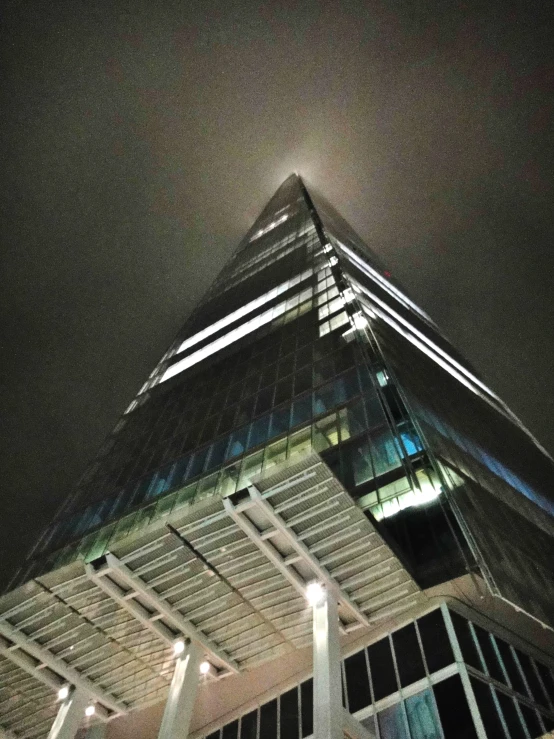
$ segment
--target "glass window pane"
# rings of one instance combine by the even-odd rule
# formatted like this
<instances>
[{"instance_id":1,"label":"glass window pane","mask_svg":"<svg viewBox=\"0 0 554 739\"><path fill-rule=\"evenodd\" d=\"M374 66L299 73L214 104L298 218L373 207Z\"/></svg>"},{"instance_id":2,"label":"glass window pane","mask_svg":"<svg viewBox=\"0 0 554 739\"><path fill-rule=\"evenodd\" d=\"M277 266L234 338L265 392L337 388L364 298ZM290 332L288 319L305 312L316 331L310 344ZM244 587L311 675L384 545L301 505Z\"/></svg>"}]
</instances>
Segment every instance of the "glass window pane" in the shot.
<instances>
[{"instance_id":1,"label":"glass window pane","mask_svg":"<svg viewBox=\"0 0 554 739\"><path fill-rule=\"evenodd\" d=\"M526 734L516 708L514 700L499 690L496 690L496 695L499 702L504 719L510 733L511 739L526 739Z\"/></svg>"},{"instance_id":2,"label":"glass window pane","mask_svg":"<svg viewBox=\"0 0 554 739\"><path fill-rule=\"evenodd\" d=\"M392 636L400 682L401 687L405 687L425 676L425 671L417 636L415 625L412 623L395 632Z\"/></svg>"},{"instance_id":3,"label":"glass window pane","mask_svg":"<svg viewBox=\"0 0 554 739\"><path fill-rule=\"evenodd\" d=\"M238 720L236 720L222 728L222 739L238 739Z\"/></svg>"},{"instance_id":4,"label":"glass window pane","mask_svg":"<svg viewBox=\"0 0 554 739\"><path fill-rule=\"evenodd\" d=\"M226 461L244 453L245 450L249 427L243 427L243 428L233 433L230 439L228 449L226 455Z\"/></svg>"},{"instance_id":5,"label":"glass window pane","mask_svg":"<svg viewBox=\"0 0 554 739\"><path fill-rule=\"evenodd\" d=\"M309 736L313 731L313 681L311 679L301 684L301 721L302 737Z\"/></svg>"},{"instance_id":6,"label":"glass window pane","mask_svg":"<svg viewBox=\"0 0 554 739\"><path fill-rule=\"evenodd\" d=\"M495 637L496 644L499 651L506 671L512 687L515 691L526 696L526 692L523 680L520 672L514 659L513 654L508 644L503 640L497 637Z\"/></svg>"},{"instance_id":7,"label":"glass window pane","mask_svg":"<svg viewBox=\"0 0 554 739\"><path fill-rule=\"evenodd\" d=\"M331 410L335 407L333 384L329 384L315 390L313 394L313 399L314 403L313 408L314 415L319 415L327 412Z\"/></svg>"},{"instance_id":8,"label":"glass window pane","mask_svg":"<svg viewBox=\"0 0 554 739\"><path fill-rule=\"evenodd\" d=\"M405 705L409 727L410 729L411 739L442 739L439 722L431 690L426 690L405 700Z\"/></svg>"},{"instance_id":9,"label":"glass window pane","mask_svg":"<svg viewBox=\"0 0 554 739\"><path fill-rule=\"evenodd\" d=\"M260 473L262 469L263 455L263 450L258 451L244 458L241 467L237 489L241 489L247 486L251 481L252 477Z\"/></svg>"},{"instance_id":10,"label":"glass window pane","mask_svg":"<svg viewBox=\"0 0 554 739\"><path fill-rule=\"evenodd\" d=\"M262 416L252 423L250 427L250 432L248 442L248 449L259 445L265 443L268 437L270 414Z\"/></svg>"},{"instance_id":11,"label":"glass window pane","mask_svg":"<svg viewBox=\"0 0 554 739\"><path fill-rule=\"evenodd\" d=\"M478 739L459 675L455 675L435 685L433 689L445 739Z\"/></svg>"},{"instance_id":12,"label":"glass window pane","mask_svg":"<svg viewBox=\"0 0 554 739\"><path fill-rule=\"evenodd\" d=\"M374 697L375 702L376 701L393 693L398 689L389 639L385 638L369 646L367 650L369 658Z\"/></svg>"},{"instance_id":13,"label":"glass window pane","mask_svg":"<svg viewBox=\"0 0 554 739\"><path fill-rule=\"evenodd\" d=\"M476 624L473 624L473 629L477 638L489 675L495 679L502 683L506 682L506 679L498 661L497 655L492 643L489 633Z\"/></svg>"},{"instance_id":14,"label":"glass window pane","mask_svg":"<svg viewBox=\"0 0 554 739\"><path fill-rule=\"evenodd\" d=\"M403 708L401 702L383 710L378 713L378 720L381 739L409 739Z\"/></svg>"},{"instance_id":15,"label":"glass window pane","mask_svg":"<svg viewBox=\"0 0 554 739\"><path fill-rule=\"evenodd\" d=\"M272 416L270 432L270 437L274 437L286 432L289 428L290 414L290 404L284 407L273 411Z\"/></svg>"},{"instance_id":16,"label":"glass window pane","mask_svg":"<svg viewBox=\"0 0 554 739\"><path fill-rule=\"evenodd\" d=\"M296 454L307 454L311 448L311 428L308 427L291 434L289 441L288 456Z\"/></svg>"},{"instance_id":17,"label":"glass window pane","mask_svg":"<svg viewBox=\"0 0 554 739\"><path fill-rule=\"evenodd\" d=\"M454 657L445 626L441 610L438 609L426 615L417 621L419 631L423 646L429 672L433 673L454 662Z\"/></svg>"},{"instance_id":18,"label":"glass window pane","mask_svg":"<svg viewBox=\"0 0 554 739\"><path fill-rule=\"evenodd\" d=\"M277 384L275 392L274 403L276 406L284 402L289 401L292 396L293 379L291 375L283 380L282 380Z\"/></svg>"},{"instance_id":19,"label":"glass window pane","mask_svg":"<svg viewBox=\"0 0 554 739\"><path fill-rule=\"evenodd\" d=\"M311 419L312 415L312 407L311 394L307 394L296 399L293 403L291 426L294 426L305 423Z\"/></svg>"},{"instance_id":20,"label":"glass window pane","mask_svg":"<svg viewBox=\"0 0 554 739\"><path fill-rule=\"evenodd\" d=\"M455 631L459 641L464 661L479 671L483 670L473 638L467 621L456 613L452 611L449 611L454 625Z\"/></svg>"},{"instance_id":21,"label":"glass window pane","mask_svg":"<svg viewBox=\"0 0 554 739\"><path fill-rule=\"evenodd\" d=\"M299 733L299 709L298 690L296 687L291 690L283 694L280 698L280 739L298 739Z\"/></svg>"},{"instance_id":22,"label":"glass window pane","mask_svg":"<svg viewBox=\"0 0 554 739\"><path fill-rule=\"evenodd\" d=\"M540 661L534 660L547 693L554 702L554 681L552 673L548 667L539 662Z\"/></svg>"},{"instance_id":23,"label":"glass window pane","mask_svg":"<svg viewBox=\"0 0 554 739\"><path fill-rule=\"evenodd\" d=\"M344 663L348 698L348 703L350 714L370 705L371 701L369 682L365 654L365 650L363 650L345 659Z\"/></svg>"},{"instance_id":24,"label":"glass window pane","mask_svg":"<svg viewBox=\"0 0 554 739\"><path fill-rule=\"evenodd\" d=\"M308 390L312 387L312 369L311 365L309 365L296 372L295 379L295 384L294 391L295 395L302 393Z\"/></svg>"},{"instance_id":25,"label":"glass window pane","mask_svg":"<svg viewBox=\"0 0 554 739\"><path fill-rule=\"evenodd\" d=\"M204 448L206 449L201 450L194 455L191 460L187 475L187 478L191 478L201 473L203 470L209 448Z\"/></svg>"},{"instance_id":26,"label":"glass window pane","mask_svg":"<svg viewBox=\"0 0 554 739\"><path fill-rule=\"evenodd\" d=\"M272 405L274 390L274 385L261 391L258 395L256 403L255 411L255 415L259 415L271 409Z\"/></svg>"},{"instance_id":27,"label":"glass window pane","mask_svg":"<svg viewBox=\"0 0 554 739\"><path fill-rule=\"evenodd\" d=\"M257 711L252 711L254 712L249 713L242 717L241 722L241 730L240 739L257 739L257 719L258 721Z\"/></svg>"},{"instance_id":28,"label":"glass window pane","mask_svg":"<svg viewBox=\"0 0 554 739\"><path fill-rule=\"evenodd\" d=\"M482 721L486 730L487 736L503 739L505 735L500 717L493 699L491 689L489 685L481 681L471 677L471 682Z\"/></svg>"},{"instance_id":29,"label":"glass window pane","mask_svg":"<svg viewBox=\"0 0 554 739\"><path fill-rule=\"evenodd\" d=\"M533 709L519 702L519 708L522 714L530 735L534 739L543 735L542 728L540 724L537 712Z\"/></svg>"},{"instance_id":30,"label":"glass window pane","mask_svg":"<svg viewBox=\"0 0 554 739\"><path fill-rule=\"evenodd\" d=\"M277 739L277 701L274 700L261 706L260 711L260 737L271 739Z\"/></svg>"},{"instance_id":31,"label":"glass window pane","mask_svg":"<svg viewBox=\"0 0 554 739\"><path fill-rule=\"evenodd\" d=\"M530 697L536 701L540 705L547 707L548 705L548 701L531 660L528 655L518 650L516 650L520 665L524 673L530 692Z\"/></svg>"},{"instance_id":32,"label":"glass window pane","mask_svg":"<svg viewBox=\"0 0 554 739\"><path fill-rule=\"evenodd\" d=\"M209 460L207 465L207 469L212 469L215 467L220 465L223 461L224 456L228 441L227 437L225 437L217 441L212 444L211 449Z\"/></svg>"},{"instance_id":33,"label":"glass window pane","mask_svg":"<svg viewBox=\"0 0 554 739\"><path fill-rule=\"evenodd\" d=\"M264 465L264 470L285 460L286 459L287 439L284 438L267 446L265 450Z\"/></svg>"},{"instance_id":34,"label":"glass window pane","mask_svg":"<svg viewBox=\"0 0 554 739\"><path fill-rule=\"evenodd\" d=\"M319 452L338 444L339 436L338 426L336 414L334 413L318 421L314 425L313 444L315 451Z\"/></svg>"}]
</instances>

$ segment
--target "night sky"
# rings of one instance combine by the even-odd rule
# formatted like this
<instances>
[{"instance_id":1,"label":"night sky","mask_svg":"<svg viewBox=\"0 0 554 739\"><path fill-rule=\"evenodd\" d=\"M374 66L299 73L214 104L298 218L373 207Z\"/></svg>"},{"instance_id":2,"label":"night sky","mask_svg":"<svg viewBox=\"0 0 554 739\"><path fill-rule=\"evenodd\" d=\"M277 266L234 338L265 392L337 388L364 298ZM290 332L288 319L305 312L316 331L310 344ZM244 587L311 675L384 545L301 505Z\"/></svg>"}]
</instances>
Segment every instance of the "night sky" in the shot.
<instances>
[{"instance_id":1,"label":"night sky","mask_svg":"<svg viewBox=\"0 0 554 739\"><path fill-rule=\"evenodd\" d=\"M1 118L2 186L0 311L2 318L2 570L7 573L60 503L160 357L194 305L280 182L295 169L323 193L388 265L392 273L545 444L554 452L554 361L552 143L554 68L552 5L547 2L347 2L151 1L13 0L4 6L1 45Z\"/></svg>"}]
</instances>

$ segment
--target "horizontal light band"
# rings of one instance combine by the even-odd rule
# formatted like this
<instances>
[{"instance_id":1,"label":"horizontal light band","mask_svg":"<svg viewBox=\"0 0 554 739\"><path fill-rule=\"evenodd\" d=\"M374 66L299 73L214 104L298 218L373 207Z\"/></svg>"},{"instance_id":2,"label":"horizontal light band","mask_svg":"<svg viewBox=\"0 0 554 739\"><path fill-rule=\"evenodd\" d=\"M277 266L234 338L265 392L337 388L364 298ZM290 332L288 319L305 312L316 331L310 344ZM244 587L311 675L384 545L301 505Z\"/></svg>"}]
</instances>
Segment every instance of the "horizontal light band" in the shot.
<instances>
[{"instance_id":1,"label":"horizontal light band","mask_svg":"<svg viewBox=\"0 0 554 739\"><path fill-rule=\"evenodd\" d=\"M253 311L308 278L313 274L313 270L308 270L287 281L282 283L263 295L244 305L240 308L182 342L175 353L179 353L191 347Z\"/></svg>"},{"instance_id":2,"label":"horizontal light band","mask_svg":"<svg viewBox=\"0 0 554 739\"><path fill-rule=\"evenodd\" d=\"M202 348L196 351L172 365L164 373L159 382L163 382L176 375L213 354L219 351L280 316L303 300L307 299L313 295L313 288L310 287L298 295L288 299L241 325ZM291 303L294 297L299 298L295 303Z\"/></svg>"},{"instance_id":3,"label":"horizontal light band","mask_svg":"<svg viewBox=\"0 0 554 739\"><path fill-rule=\"evenodd\" d=\"M252 242L264 235L288 219L289 216L286 213L271 223L267 226L261 229L254 234L250 240Z\"/></svg>"}]
</instances>

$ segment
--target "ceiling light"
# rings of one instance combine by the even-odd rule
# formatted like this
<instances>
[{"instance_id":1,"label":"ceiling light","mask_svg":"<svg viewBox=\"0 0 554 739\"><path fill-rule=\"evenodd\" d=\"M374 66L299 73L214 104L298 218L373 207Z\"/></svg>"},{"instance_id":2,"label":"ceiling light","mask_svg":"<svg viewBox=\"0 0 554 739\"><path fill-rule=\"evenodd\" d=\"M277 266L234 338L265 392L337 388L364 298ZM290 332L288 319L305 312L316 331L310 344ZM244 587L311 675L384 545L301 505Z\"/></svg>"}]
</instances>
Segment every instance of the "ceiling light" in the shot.
<instances>
[{"instance_id":1,"label":"ceiling light","mask_svg":"<svg viewBox=\"0 0 554 739\"><path fill-rule=\"evenodd\" d=\"M65 685L59 689L58 694L58 700L62 701L66 699L69 695L69 686Z\"/></svg>"},{"instance_id":2,"label":"ceiling light","mask_svg":"<svg viewBox=\"0 0 554 739\"><path fill-rule=\"evenodd\" d=\"M367 318L360 312L358 312L353 315L353 320L354 324L357 329L361 329L365 328L368 324Z\"/></svg>"},{"instance_id":3,"label":"ceiling light","mask_svg":"<svg viewBox=\"0 0 554 739\"><path fill-rule=\"evenodd\" d=\"M93 705L89 705L85 710L85 715L88 717L90 717L94 715L95 713L95 706Z\"/></svg>"},{"instance_id":4,"label":"ceiling light","mask_svg":"<svg viewBox=\"0 0 554 739\"><path fill-rule=\"evenodd\" d=\"M183 640L179 640L174 643L173 648L174 655L177 656L183 653L185 649L185 644Z\"/></svg>"},{"instance_id":5,"label":"ceiling light","mask_svg":"<svg viewBox=\"0 0 554 739\"><path fill-rule=\"evenodd\" d=\"M205 675L209 673L211 668L211 664L207 661L203 661L200 665L199 669L201 674Z\"/></svg>"},{"instance_id":6,"label":"ceiling light","mask_svg":"<svg viewBox=\"0 0 554 739\"><path fill-rule=\"evenodd\" d=\"M311 606L315 606L321 603L324 598L325 591L322 585L318 582L313 582L307 585L306 592L306 597L308 602Z\"/></svg>"}]
</instances>

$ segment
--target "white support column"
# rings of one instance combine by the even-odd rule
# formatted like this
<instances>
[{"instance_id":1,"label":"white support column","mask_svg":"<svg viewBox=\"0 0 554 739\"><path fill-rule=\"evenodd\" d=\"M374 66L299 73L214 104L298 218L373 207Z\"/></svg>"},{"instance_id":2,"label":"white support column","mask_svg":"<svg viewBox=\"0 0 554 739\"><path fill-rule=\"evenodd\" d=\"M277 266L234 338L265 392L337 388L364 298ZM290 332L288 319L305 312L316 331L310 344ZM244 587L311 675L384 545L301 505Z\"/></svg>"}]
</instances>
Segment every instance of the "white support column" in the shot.
<instances>
[{"instance_id":1,"label":"white support column","mask_svg":"<svg viewBox=\"0 0 554 739\"><path fill-rule=\"evenodd\" d=\"M343 716L341 674L341 656L339 636L339 624L336 594L322 587L321 597L313 605L313 653L314 739L343 739Z\"/></svg>"},{"instance_id":2,"label":"white support column","mask_svg":"<svg viewBox=\"0 0 554 739\"><path fill-rule=\"evenodd\" d=\"M85 717L85 710L90 700L90 698L85 691L80 688L74 688L67 697L61 704L47 739L74 739L75 736Z\"/></svg>"},{"instance_id":3,"label":"white support column","mask_svg":"<svg viewBox=\"0 0 554 739\"><path fill-rule=\"evenodd\" d=\"M203 653L203 647L197 642L192 641L187 644L183 653L176 657L174 673L167 700L159 732L158 739L186 739L194 706L199 679L199 668Z\"/></svg>"}]
</instances>

